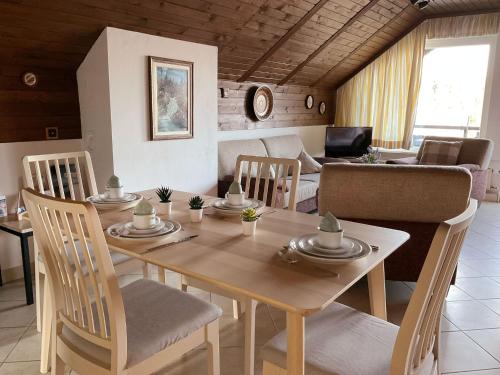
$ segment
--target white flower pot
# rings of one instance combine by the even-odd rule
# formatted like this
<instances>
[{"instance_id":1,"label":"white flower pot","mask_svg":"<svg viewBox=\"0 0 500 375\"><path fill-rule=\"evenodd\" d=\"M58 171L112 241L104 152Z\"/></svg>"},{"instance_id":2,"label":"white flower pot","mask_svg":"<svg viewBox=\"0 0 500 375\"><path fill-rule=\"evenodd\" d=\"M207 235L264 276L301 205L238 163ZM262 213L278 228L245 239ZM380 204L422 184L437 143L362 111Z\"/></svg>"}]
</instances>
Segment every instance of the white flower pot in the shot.
<instances>
[{"instance_id":1,"label":"white flower pot","mask_svg":"<svg viewBox=\"0 0 500 375\"><path fill-rule=\"evenodd\" d=\"M251 222L246 221L242 221L243 233L246 236L251 236L255 235L256 229L256 225L257 221L256 220Z\"/></svg>"},{"instance_id":2,"label":"white flower pot","mask_svg":"<svg viewBox=\"0 0 500 375\"><path fill-rule=\"evenodd\" d=\"M202 221L203 213L203 209L190 209L190 216L191 222L196 223L198 223Z\"/></svg>"},{"instance_id":3,"label":"white flower pot","mask_svg":"<svg viewBox=\"0 0 500 375\"><path fill-rule=\"evenodd\" d=\"M336 232L328 232L320 230L319 230L317 239L320 246L325 248L336 249L340 247L341 245L342 240L343 236L343 230Z\"/></svg>"},{"instance_id":4,"label":"white flower pot","mask_svg":"<svg viewBox=\"0 0 500 375\"><path fill-rule=\"evenodd\" d=\"M160 214L166 215L167 218L171 218L172 202L160 202L159 205L159 209L158 209Z\"/></svg>"}]
</instances>

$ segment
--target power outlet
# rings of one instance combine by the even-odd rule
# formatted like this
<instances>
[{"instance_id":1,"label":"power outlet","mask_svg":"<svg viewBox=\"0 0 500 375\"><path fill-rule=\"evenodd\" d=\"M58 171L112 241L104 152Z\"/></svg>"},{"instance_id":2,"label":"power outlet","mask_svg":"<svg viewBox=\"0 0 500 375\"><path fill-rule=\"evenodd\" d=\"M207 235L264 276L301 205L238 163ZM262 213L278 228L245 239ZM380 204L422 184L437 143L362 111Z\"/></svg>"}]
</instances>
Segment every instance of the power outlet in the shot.
<instances>
[{"instance_id":1,"label":"power outlet","mask_svg":"<svg viewBox=\"0 0 500 375\"><path fill-rule=\"evenodd\" d=\"M58 131L58 127L47 127L45 128L46 132L46 139L50 140L57 139L59 138Z\"/></svg>"}]
</instances>

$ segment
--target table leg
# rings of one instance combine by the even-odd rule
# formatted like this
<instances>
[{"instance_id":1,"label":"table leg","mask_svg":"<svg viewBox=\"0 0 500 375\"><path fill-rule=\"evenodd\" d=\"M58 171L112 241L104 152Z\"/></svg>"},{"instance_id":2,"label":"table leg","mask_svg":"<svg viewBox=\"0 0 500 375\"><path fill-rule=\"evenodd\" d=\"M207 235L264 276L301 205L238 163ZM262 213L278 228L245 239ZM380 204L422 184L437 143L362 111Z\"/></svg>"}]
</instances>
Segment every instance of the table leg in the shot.
<instances>
[{"instance_id":1,"label":"table leg","mask_svg":"<svg viewBox=\"0 0 500 375\"><path fill-rule=\"evenodd\" d=\"M305 348L305 317L296 313L287 312L287 375L305 375L305 366L304 362L305 358L304 352Z\"/></svg>"},{"instance_id":2,"label":"table leg","mask_svg":"<svg viewBox=\"0 0 500 375\"><path fill-rule=\"evenodd\" d=\"M21 240L21 247L22 257L23 269L25 288L26 299L27 305L33 304L33 297L32 282L30 261L29 250L28 235L22 234L20 238Z\"/></svg>"},{"instance_id":3,"label":"table leg","mask_svg":"<svg viewBox=\"0 0 500 375\"><path fill-rule=\"evenodd\" d=\"M387 320L386 299L385 280L385 276L384 263L383 261L374 268L367 274L368 280L369 294L371 311L372 315L384 320Z\"/></svg>"},{"instance_id":4,"label":"table leg","mask_svg":"<svg viewBox=\"0 0 500 375\"><path fill-rule=\"evenodd\" d=\"M256 313L257 301L248 298L245 302L245 312L244 316L245 322L245 343L244 352L245 350L244 359L244 371L245 375L254 375L255 346L255 317Z\"/></svg>"}]
</instances>

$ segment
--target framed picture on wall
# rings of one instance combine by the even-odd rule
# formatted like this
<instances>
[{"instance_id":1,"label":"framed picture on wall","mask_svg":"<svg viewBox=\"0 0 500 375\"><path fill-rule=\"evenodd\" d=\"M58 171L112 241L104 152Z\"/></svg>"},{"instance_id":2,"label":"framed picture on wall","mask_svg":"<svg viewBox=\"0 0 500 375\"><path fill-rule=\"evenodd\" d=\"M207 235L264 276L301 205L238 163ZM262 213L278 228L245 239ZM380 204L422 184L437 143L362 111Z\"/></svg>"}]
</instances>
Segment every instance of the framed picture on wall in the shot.
<instances>
[{"instance_id":1,"label":"framed picture on wall","mask_svg":"<svg viewBox=\"0 0 500 375\"><path fill-rule=\"evenodd\" d=\"M193 138L193 62L188 62L149 56L149 63L150 95L150 140L159 140L189 138Z\"/></svg>"}]
</instances>

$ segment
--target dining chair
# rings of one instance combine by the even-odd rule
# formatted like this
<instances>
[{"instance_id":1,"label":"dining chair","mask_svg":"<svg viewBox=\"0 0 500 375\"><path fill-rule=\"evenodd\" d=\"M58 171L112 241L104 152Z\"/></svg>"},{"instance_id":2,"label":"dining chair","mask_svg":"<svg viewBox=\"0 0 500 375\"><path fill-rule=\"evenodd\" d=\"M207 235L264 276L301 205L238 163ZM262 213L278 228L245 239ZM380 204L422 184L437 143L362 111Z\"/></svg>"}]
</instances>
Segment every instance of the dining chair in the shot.
<instances>
[{"instance_id":1,"label":"dining chair","mask_svg":"<svg viewBox=\"0 0 500 375\"><path fill-rule=\"evenodd\" d=\"M23 189L23 195L39 246L44 258L51 298L52 313L51 351L52 373L56 375L63 374L66 366L81 374L149 374L157 371L189 351L206 342L208 350L208 374L219 375L219 341L218 326L221 309L192 295L151 280L141 279L120 288L98 215L97 211L91 203L53 198L30 189ZM77 246L83 255L78 254Z\"/></svg>"},{"instance_id":2,"label":"dining chair","mask_svg":"<svg viewBox=\"0 0 500 375\"><path fill-rule=\"evenodd\" d=\"M88 197L98 193L93 167L90 155L87 151L24 156L23 160L24 182L25 187L31 188L49 196L73 200L84 200ZM44 301L50 298L45 287L44 278L46 272L43 258L39 253L36 240L34 241L36 314L37 324L37 330L42 333L40 369L42 373L48 372L48 366L50 339L50 326L46 331L43 327L43 322L50 324L49 310L44 308ZM119 273L126 273L142 264L138 261L118 252L111 252L111 258ZM147 277L147 267L143 266L143 272ZM80 254L82 249L77 247ZM44 291L42 299L42 286Z\"/></svg>"},{"instance_id":3,"label":"dining chair","mask_svg":"<svg viewBox=\"0 0 500 375\"><path fill-rule=\"evenodd\" d=\"M244 185L245 199L258 199L264 202L269 206L275 208L285 208L295 212L297 200L297 189L300 178L301 162L296 159L279 158L244 155L239 155L237 159L236 164L234 180ZM235 319L239 319L243 310L245 313L245 375L252 375L254 371L255 325L255 320L257 301L232 294L215 286L181 275L181 288L185 291L190 286L233 299L233 315Z\"/></svg>"},{"instance_id":4,"label":"dining chair","mask_svg":"<svg viewBox=\"0 0 500 375\"><path fill-rule=\"evenodd\" d=\"M358 375L377 374L405 375L416 374L422 375L439 374L440 344L440 324L445 298L458 260L465 235L474 217L478 201L471 199L465 211L457 216L440 224L436 233L400 327L385 321L338 303L333 303L324 310L305 319L305 373L309 375L346 374ZM287 349L287 334L284 330L266 343L261 352L263 360L263 375L286 375Z\"/></svg>"}]
</instances>

